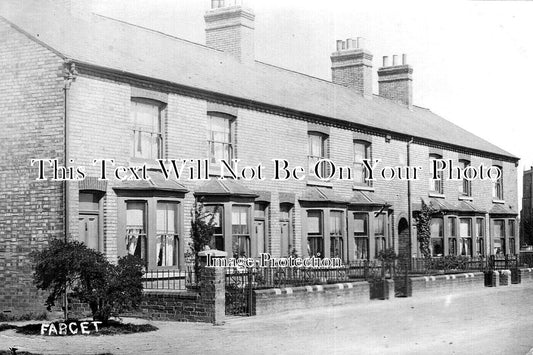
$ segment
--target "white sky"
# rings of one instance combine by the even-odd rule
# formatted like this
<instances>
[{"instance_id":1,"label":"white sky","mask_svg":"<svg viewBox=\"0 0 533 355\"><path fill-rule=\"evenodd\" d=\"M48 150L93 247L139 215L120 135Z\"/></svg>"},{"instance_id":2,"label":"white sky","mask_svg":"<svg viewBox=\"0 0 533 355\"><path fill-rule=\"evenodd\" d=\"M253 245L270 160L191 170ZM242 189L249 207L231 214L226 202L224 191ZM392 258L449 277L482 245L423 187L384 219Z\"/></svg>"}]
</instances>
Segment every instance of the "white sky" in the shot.
<instances>
[{"instance_id":1,"label":"white sky","mask_svg":"<svg viewBox=\"0 0 533 355\"><path fill-rule=\"evenodd\" d=\"M367 47L374 55L374 72L382 65L382 56L407 53L409 63L414 69L413 80L414 104L429 108L434 112L521 158L518 171L520 192L522 170L533 164L533 148L529 138L532 133L533 71L533 1L421 1L269 0L244 0L246 4L254 9L256 16L256 59L265 62L325 79L330 80L330 54L335 50L335 40L353 37L365 37ZM95 12L165 32L194 42L205 43L203 14L210 6L210 0L93 0ZM377 93L377 75L374 73L374 92Z\"/></svg>"}]
</instances>

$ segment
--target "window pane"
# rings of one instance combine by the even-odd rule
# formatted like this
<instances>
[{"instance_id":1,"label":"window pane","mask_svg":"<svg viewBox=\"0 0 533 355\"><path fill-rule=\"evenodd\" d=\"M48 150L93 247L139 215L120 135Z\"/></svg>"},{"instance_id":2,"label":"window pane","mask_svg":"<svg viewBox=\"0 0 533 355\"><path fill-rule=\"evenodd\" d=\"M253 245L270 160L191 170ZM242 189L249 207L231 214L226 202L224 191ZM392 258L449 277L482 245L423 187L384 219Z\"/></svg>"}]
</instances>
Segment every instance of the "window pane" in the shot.
<instances>
[{"instance_id":1,"label":"window pane","mask_svg":"<svg viewBox=\"0 0 533 355\"><path fill-rule=\"evenodd\" d=\"M495 220L494 223L494 236L497 237L504 237L505 235L505 225L503 220Z\"/></svg>"},{"instance_id":2,"label":"window pane","mask_svg":"<svg viewBox=\"0 0 533 355\"><path fill-rule=\"evenodd\" d=\"M308 211L308 218L307 220L308 224L307 229L308 227L308 233L311 234L321 234L321 212L319 211Z\"/></svg>"},{"instance_id":3,"label":"window pane","mask_svg":"<svg viewBox=\"0 0 533 355\"><path fill-rule=\"evenodd\" d=\"M515 221L513 220L509 220L509 235L510 237L514 237L515 235Z\"/></svg>"},{"instance_id":4,"label":"window pane","mask_svg":"<svg viewBox=\"0 0 533 355\"><path fill-rule=\"evenodd\" d=\"M368 218L368 214L364 213L354 213L354 233L357 234L362 234L367 235L367 228L368 222L367 224Z\"/></svg>"},{"instance_id":5,"label":"window pane","mask_svg":"<svg viewBox=\"0 0 533 355\"><path fill-rule=\"evenodd\" d=\"M368 152L367 148L368 144L361 142L354 142L354 162L358 163L362 163L363 159L368 159L367 152Z\"/></svg>"},{"instance_id":6,"label":"window pane","mask_svg":"<svg viewBox=\"0 0 533 355\"><path fill-rule=\"evenodd\" d=\"M309 134L309 154L310 156L319 157L324 157L324 140L322 136L320 135L313 134Z\"/></svg>"},{"instance_id":7,"label":"window pane","mask_svg":"<svg viewBox=\"0 0 533 355\"><path fill-rule=\"evenodd\" d=\"M368 238L355 238L355 252L354 257L357 259L368 259Z\"/></svg>"},{"instance_id":8,"label":"window pane","mask_svg":"<svg viewBox=\"0 0 533 355\"><path fill-rule=\"evenodd\" d=\"M471 230L471 220L469 219L465 219L461 218L460 221L460 235L463 237L469 237L472 235Z\"/></svg>"},{"instance_id":9,"label":"window pane","mask_svg":"<svg viewBox=\"0 0 533 355\"><path fill-rule=\"evenodd\" d=\"M482 237L484 234L484 220L480 218L476 219L476 224L477 236Z\"/></svg>"},{"instance_id":10,"label":"window pane","mask_svg":"<svg viewBox=\"0 0 533 355\"><path fill-rule=\"evenodd\" d=\"M444 252L443 238L431 238L431 248L432 256L442 256Z\"/></svg>"},{"instance_id":11,"label":"window pane","mask_svg":"<svg viewBox=\"0 0 533 355\"><path fill-rule=\"evenodd\" d=\"M332 211L330 215L330 234L333 235L341 235L342 233L342 219L343 213L339 211Z\"/></svg>"},{"instance_id":12,"label":"window pane","mask_svg":"<svg viewBox=\"0 0 533 355\"><path fill-rule=\"evenodd\" d=\"M249 207L245 206L233 206L232 211L232 234L249 234L248 221L248 213Z\"/></svg>"},{"instance_id":13,"label":"window pane","mask_svg":"<svg viewBox=\"0 0 533 355\"><path fill-rule=\"evenodd\" d=\"M431 220L430 227L431 237L442 237L443 235L443 222L442 218L432 218Z\"/></svg>"},{"instance_id":14,"label":"window pane","mask_svg":"<svg viewBox=\"0 0 533 355\"><path fill-rule=\"evenodd\" d=\"M374 224L374 229L375 235L384 235L385 219L385 215L383 214L379 214L379 215L375 217Z\"/></svg>"}]
</instances>

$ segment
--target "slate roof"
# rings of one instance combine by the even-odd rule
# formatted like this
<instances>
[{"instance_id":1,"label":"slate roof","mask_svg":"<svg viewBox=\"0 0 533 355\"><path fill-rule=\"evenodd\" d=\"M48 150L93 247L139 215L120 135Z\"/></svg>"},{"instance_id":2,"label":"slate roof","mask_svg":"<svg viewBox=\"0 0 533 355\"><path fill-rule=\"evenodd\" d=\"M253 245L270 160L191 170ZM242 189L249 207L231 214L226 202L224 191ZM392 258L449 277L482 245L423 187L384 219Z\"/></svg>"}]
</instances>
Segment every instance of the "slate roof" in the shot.
<instances>
[{"instance_id":1,"label":"slate roof","mask_svg":"<svg viewBox=\"0 0 533 355\"><path fill-rule=\"evenodd\" d=\"M432 141L480 152L486 152L515 160L519 159L506 151L478 137L424 108L415 107L411 109L375 95L372 100L364 98L353 90L330 82L259 62L243 65L229 54L165 34L101 16L93 16L93 21L86 21L73 17L47 0L3 0L0 6L0 16L33 39L47 46L63 57L85 64L167 82L182 87L222 95L251 104L259 104L330 120L339 120L361 127Z\"/></svg>"},{"instance_id":2,"label":"slate roof","mask_svg":"<svg viewBox=\"0 0 533 355\"><path fill-rule=\"evenodd\" d=\"M183 185L174 180L170 179L165 179L163 175L160 171L154 170L148 170L147 174L150 178L150 180L141 180L123 181L118 185L114 188L118 190L161 190L177 192L186 193L190 191Z\"/></svg>"},{"instance_id":3,"label":"slate roof","mask_svg":"<svg viewBox=\"0 0 533 355\"><path fill-rule=\"evenodd\" d=\"M258 194L250 189L239 183L231 179L219 180L217 177L216 179L212 179L205 183L195 190L195 195L208 196L206 195L215 196L234 196L251 197L255 198L259 196Z\"/></svg>"}]
</instances>

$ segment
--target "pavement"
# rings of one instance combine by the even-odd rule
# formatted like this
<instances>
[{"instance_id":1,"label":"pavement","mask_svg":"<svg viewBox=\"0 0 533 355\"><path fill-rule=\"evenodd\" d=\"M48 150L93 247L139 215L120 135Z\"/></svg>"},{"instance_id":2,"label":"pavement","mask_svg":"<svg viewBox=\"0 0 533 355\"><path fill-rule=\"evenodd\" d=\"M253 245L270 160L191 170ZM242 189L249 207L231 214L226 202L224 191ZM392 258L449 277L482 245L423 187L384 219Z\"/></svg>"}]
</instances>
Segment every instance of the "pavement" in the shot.
<instances>
[{"instance_id":1,"label":"pavement","mask_svg":"<svg viewBox=\"0 0 533 355\"><path fill-rule=\"evenodd\" d=\"M121 354L269 354L273 353L294 354L503 354L533 354L533 285L513 285L508 287L486 288L460 294L418 298L397 298L385 301L376 300L365 304L317 308L264 316L228 318L222 327L209 324L151 321L126 319L126 321L147 322L155 325L160 329L154 332L109 336L77 336L59 337L29 336L16 333L12 330L0 332L0 351L15 346L21 350L45 354L100 354L104 353Z\"/></svg>"}]
</instances>

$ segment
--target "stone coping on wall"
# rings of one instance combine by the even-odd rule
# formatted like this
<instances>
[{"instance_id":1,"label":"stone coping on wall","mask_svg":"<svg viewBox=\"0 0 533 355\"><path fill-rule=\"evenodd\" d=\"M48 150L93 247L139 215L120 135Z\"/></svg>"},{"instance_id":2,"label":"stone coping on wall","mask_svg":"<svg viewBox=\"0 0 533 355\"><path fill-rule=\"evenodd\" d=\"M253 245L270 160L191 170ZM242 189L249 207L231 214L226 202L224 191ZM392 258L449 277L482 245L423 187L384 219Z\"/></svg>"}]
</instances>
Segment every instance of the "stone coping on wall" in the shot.
<instances>
[{"instance_id":1,"label":"stone coping on wall","mask_svg":"<svg viewBox=\"0 0 533 355\"><path fill-rule=\"evenodd\" d=\"M305 309L338 305L363 303L370 301L370 284L366 281L354 282L318 285L278 288L258 290L254 290L253 294L252 315L261 315L285 312L300 309Z\"/></svg>"},{"instance_id":2,"label":"stone coping on wall","mask_svg":"<svg viewBox=\"0 0 533 355\"><path fill-rule=\"evenodd\" d=\"M476 272L472 273L468 273L452 274L444 275L428 276L424 276L410 277L411 281L416 281L423 280L427 282L433 282L445 280L454 280L463 278L464 279L475 278L476 276L483 277L484 277L484 273L482 272Z\"/></svg>"},{"instance_id":3,"label":"stone coping on wall","mask_svg":"<svg viewBox=\"0 0 533 355\"><path fill-rule=\"evenodd\" d=\"M178 290L158 289L143 289L143 295L156 295L164 297L166 296L173 297L179 299L196 299L200 296L197 292L188 290Z\"/></svg>"},{"instance_id":4,"label":"stone coping on wall","mask_svg":"<svg viewBox=\"0 0 533 355\"><path fill-rule=\"evenodd\" d=\"M342 283L319 285L301 286L280 288L260 289L253 291L258 295L266 295L264 296L273 295L291 294L298 293L324 292L330 291L337 290L347 290L352 289L356 286L360 286L363 284L369 284L366 282L354 282L352 283Z\"/></svg>"}]
</instances>

